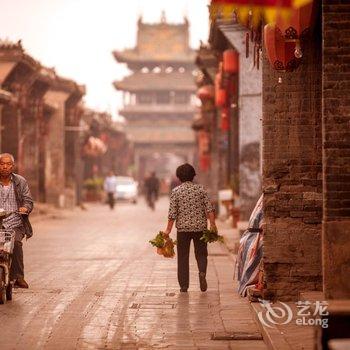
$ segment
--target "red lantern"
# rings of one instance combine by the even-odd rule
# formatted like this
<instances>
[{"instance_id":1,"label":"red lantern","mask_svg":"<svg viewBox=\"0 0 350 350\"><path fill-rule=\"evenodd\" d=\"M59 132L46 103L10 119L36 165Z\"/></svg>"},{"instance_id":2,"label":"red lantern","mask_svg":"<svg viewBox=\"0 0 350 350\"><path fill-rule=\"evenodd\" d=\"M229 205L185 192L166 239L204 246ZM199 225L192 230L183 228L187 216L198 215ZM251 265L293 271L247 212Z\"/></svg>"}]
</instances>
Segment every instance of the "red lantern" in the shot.
<instances>
[{"instance_id":1,"label":"red lantern","mask_svg":"<svg viewBox=\"0 0 350 350\"><path fill-rule=\"evenodd\" d=\"M222 131L228 131L229 129L230 124L229 121L230 120L229 115L229 108L227 107L225 108L223 108L221 112L221 124L220 126Z\"/></svg>"},{"instance_id":2,"label":"red lantern","mask_svg":"<svg viewBox=\"0 0 350 350\"><path fill-rule=\"evenodd\" d=\"M224 107L226 104L227 98L227 94L225 89L217 87L219 88L216 89L215 98L215 103L217 107Z\"/></svg>"},{"instance_id":3,"label":"red lantern","mask_svg":"<svg viewBox=\"0 0 350 350\"><path fill-rule=\"evenodd\" d=\"M310 30L315 19L315 2L309 1L302 6L291 11L291 15L287 17L279 15L276 20L277 25L271 24L266 25L264 29L264 39L268 58L271 64L276 70L287 71L292 71L299 66L302 53L300 45L300 41Z\"/></svg>"},{"instance_id":4,"label":"red lantern","mask_svg":"<svg viewBox=\"0 0 350 350\"><path fill-rule=\"evenodd\" d=\"M230 49L223 51L223 70L225 73L234 74L238 72L239 66L239 58L238 54L235 50L231 49Z\"/></svg>"},{"instance_id":5,"label":"red lantern","mask_svg":"<svg viewBox=\"0 0 350 350\"><path fill-rule=\"evenodd\" d=\"M218 107L222 107L226 105L227 99L227 94L226 90L222 87L222 75L219 73L216 74L215 85L215 105Z\"/></svg>"},{"instance_id":6,"label":"red lantern","mask_svg":"<svg viewBox=\"0 0 350 350\"><path fill-rule=\"evenodd\" d=\"M278 16L276 23L278 27L281 31L285 38L289 40L297 40L301 38L307 34L312 26L315 19L315 9L316 11L315 2L311 1L296 9L292 10L291 16L287 17Z\"/></svg>"},{"instance_id":7,"label":"red lantern","mask_svg":"<svg viewBox=\"0 0 350 350\"><path fill-rule=\"evenodd\" d=\"M208 132L202 130L198 132L198 144L199 154L205 154L209 153L210 145L210 138Z\"/></svg>"},{"instance_id":8,"label":"red lantern","mask_svg":"<svg viewBox=\"0 0 350 350\"><path fill-rule=\"evenodd\" d=\"M210 136L207 131L202 130L198 132L198 140L199 160L199 165L201 170L204 171L208 170L210 165L210 153L209 155L210 149Z\"/></svg>"},{"instance_id":9,"label":"red lantern","mask_svg":"<svg viewBox=\"0 0 350 350\"><path fill-rule=\"evenodd\" d=\"M280 30L276 25L272 24L267 24L264 28L264 38L267 55L270 62L274 69L281 71L293 71L299 66L300 62L300 58L295 57L295 42L286 40Z\"/></svg>"},{"instance_id":10,"label":"red lantern","mask_svg":"<svg viewBox=\"0 0 350 350\"><path fill-rule=\"evenodd\" d=\"M197 96L202 100L214 99L215 92L214 87L213 85L205 85L201 87L200 87L197 92Z\"/></svg>"},{"instance_id":11,"label":"red lantern","mask_svg":"<svg viewBox=\"0 0 350 350\"><path fill-rule=\"evenodd\" d=\"M210 165L210 155L208 154L203 154L205 155L201 155L199 159L199 166L202 171L207 171L209 169Z\"/></svg>"}]
</instances>

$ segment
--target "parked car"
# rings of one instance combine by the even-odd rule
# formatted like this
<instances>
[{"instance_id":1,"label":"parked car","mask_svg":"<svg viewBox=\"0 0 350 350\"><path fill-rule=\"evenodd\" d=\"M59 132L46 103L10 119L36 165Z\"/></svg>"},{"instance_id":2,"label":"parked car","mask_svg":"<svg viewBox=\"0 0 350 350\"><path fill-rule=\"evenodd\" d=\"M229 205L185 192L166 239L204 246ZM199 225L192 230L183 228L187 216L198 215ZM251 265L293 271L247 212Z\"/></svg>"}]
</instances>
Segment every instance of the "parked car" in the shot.
<instances>
[{"instance_id":1,"label":"parked car","mask_svg":"<svg viewBox=\"0 0 350 350\"><path fill-rule=\"evenodd\" d=\"M136 181L131 177L129 177L117 176L117 181L115 197L116 200L126 200L131 202L135 204L137 203L138 193L138 182Z\"/></svg>"}]
</instances>

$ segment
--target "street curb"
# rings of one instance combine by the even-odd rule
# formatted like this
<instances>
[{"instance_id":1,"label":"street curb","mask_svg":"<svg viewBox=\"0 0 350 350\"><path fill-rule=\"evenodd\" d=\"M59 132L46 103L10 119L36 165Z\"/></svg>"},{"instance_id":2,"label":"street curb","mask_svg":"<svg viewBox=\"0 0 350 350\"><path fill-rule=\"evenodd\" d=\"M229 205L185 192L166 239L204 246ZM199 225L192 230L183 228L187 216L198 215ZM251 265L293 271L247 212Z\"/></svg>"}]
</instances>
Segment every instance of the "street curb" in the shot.
<instances>
[{"instance_id":1,"label":"street curb","mask_svg":"<svg viewBox=\"0 0 350 350\"><path fill-rule=\"evenodd\" d=\"M260 330L264 340L264 342L270 350L294 350L286 340L282 333L276 326L272 324L270 328L262 324L259 319L258 314L263 311L262 307L259 303L255 303L249 302L251 311L252 311L253 317Z\"/></svg>"}]
</instances>

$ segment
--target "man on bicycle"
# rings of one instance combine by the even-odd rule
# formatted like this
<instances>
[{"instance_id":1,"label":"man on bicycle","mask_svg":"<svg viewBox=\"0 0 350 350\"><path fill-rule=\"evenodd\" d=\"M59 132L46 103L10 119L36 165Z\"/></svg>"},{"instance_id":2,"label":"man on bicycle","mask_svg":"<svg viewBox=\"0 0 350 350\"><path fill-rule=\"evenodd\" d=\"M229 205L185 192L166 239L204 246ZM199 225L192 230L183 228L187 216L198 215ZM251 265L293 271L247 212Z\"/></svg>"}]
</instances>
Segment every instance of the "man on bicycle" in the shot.
<instances>
[{"instance_id":1,"label":"man on bicycle","mask_svg":"<svg viewBox=\"0 0 350 350\"><path fill-rule=\"evenodd\" d=\"M4 229L13 229L15 233L15 240L10 273L10 280L15 281L14 286L21 288L27 288L29 287L24 278L24 267L22 241L25 235L27 239L34 235L28 217L33 208L33 200L26 180L21 176L13 173L14 165L14 157L10 154L4 153L0 155L0 207L7 212L11 212L12 214L4 220L2 224Z\"/></svg>"}]
</instances>

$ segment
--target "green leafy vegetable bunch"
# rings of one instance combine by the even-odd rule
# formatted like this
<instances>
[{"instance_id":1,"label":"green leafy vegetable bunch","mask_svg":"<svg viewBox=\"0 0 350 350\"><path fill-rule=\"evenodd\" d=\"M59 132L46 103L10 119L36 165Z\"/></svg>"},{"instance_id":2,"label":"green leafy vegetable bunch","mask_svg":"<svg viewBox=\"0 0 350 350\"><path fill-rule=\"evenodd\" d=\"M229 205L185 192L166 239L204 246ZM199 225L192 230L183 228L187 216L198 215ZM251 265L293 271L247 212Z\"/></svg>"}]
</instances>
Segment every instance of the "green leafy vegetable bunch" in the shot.
<instances>
[{"instance_id":1,"label":"green leafy vegetable bunch","mask_svg":"<svg viewBox=\"0 0 350 350\"><path fill-rule=\"evenodd\" d=\"M161 230L156 236L155 238L149 241L150 242L152 246L154 246L158 248L163 248L165 245L164 233Z\"/></svg>"},{"instance_id":2,"label":"green leafy vegetable bunch","mask_svg":"<svg viewBox=\"0 0 350 350\"><path fill-rule=\"evenodd\" d=\"M206 243L211 243L219 241L221 243L225 242L223 236L219 235L217 231L213 230L209 230L207 229L203 231L203 234L201 238L200 239Z\"/></svg>"}]
</instances>

